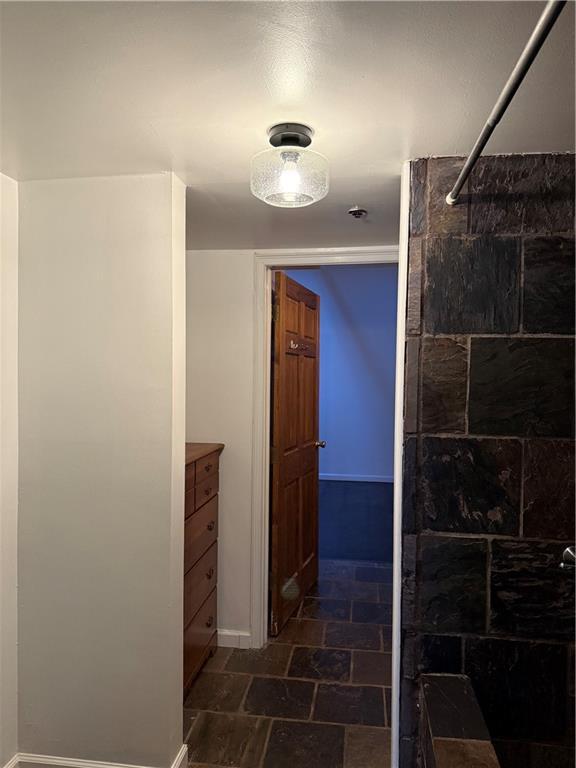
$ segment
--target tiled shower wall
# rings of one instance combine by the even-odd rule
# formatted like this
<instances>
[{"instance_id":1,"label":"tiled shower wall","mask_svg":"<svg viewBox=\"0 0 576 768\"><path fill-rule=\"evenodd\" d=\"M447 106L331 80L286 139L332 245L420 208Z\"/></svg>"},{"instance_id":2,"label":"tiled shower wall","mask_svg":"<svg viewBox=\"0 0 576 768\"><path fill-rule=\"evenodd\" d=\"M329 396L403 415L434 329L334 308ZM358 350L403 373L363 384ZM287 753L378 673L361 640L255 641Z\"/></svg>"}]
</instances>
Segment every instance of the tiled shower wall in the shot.
<instances>
[{"instance_id":1,"label":"tiled shower wall","mask_svg":"<svg viewBox=\"0 0 576 768\"><path fill-rule=\"evenodd\" d=\"M574 155L486 156L477 163L458 205L449 208L444 200L462 165L462 158L431 158L412 162L406 355L405 420L402 704L401 709L402 767L411 768L418 764L418 675L423 672L465 673L470 676L503 768L566 768L574 766L573 699L574 573L558 568L564 546L574 543Z\"/></svg>"}]
</instances>

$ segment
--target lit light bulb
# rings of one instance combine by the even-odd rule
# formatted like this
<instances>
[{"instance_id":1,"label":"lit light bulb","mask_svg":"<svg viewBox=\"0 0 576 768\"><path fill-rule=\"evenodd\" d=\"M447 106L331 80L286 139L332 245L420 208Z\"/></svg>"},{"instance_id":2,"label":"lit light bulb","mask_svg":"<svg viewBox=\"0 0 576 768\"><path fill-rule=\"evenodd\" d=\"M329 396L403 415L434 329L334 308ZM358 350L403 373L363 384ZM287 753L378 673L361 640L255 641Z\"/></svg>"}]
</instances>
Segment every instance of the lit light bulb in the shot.
<instances>
[{"instance_id":1,"label":"lit light bulb","mask_svg":"<svg viewBox=\"0 0 576 768\"><path fill-rule=\"evenodd\" d=\"M286 202L295 201L300 191L301 183L300 173L297 166L299 155L296 151L282 152L282 159L284 164L281 173L279 181L279 190L285 197Z\"/></svg>"}]
</instances>

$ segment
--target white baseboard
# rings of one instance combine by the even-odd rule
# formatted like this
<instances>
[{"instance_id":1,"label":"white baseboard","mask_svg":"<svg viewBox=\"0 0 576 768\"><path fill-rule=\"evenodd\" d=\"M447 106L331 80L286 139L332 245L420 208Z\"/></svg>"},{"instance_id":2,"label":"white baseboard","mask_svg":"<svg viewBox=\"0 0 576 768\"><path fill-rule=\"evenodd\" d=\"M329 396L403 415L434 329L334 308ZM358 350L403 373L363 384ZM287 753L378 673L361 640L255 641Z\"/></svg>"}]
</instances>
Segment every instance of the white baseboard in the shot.
<instances>
[{"instance_id":1,"label":"white baseboard","mask_svg":"<svg viewBox=\"0 0 576 768\"><path fill-rule=\"evenodd\" d=\"M224 647L248 649L252 648L252 633L245 631L232 630L224 629L218 629L218 646Z\"/></svg>"},{"instance_id":2,"label":"white baseboard","mask_svg":"<svg viewBox=\"0 0 576 768\"><path fill-rule=\"evenodd\" d=\"M394 479L393 476L385 475L368 475L346 474L339 474L322 473L318 476L320 480L341 481L371 482L378 483L393 483Z\"/></svg>"},{"instance_id":3,"label":"white baseboard","mask_svg":"<svg viewBox=\"0 0 576 768\"><path fill-rule=\"evenodd\" d=\"M33 764L34 765L43 768L50 766L58 766L61 768L151 768L147 766L140 766L129 764L101 761L94 761L90 760L29 753L18 753L2 768L16 768L16 766ZM170 767L171 768L186 768L188 756L188 747L183 743Z\"/></svg>"}]
</instances>

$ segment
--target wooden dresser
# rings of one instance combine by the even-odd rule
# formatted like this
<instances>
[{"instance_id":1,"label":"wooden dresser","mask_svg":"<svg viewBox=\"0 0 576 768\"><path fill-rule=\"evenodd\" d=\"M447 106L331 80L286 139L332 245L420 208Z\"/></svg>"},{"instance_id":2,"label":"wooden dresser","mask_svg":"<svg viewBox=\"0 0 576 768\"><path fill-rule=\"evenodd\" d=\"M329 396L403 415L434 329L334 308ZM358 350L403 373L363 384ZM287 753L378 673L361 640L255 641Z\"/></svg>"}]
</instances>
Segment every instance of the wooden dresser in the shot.
<instances>
[{"instance_id":1,"label":"wooden dresser","mask_svg":"<svg viewBox=\"0 0 576 768\"><path fill-rule=\"evenodd\" d=\"M184 689L185 695L205 661L216 646L217 618L217 561L219 458L224 446L217 443L186 443L184 562Z\"/></svg>"}]
</instances>

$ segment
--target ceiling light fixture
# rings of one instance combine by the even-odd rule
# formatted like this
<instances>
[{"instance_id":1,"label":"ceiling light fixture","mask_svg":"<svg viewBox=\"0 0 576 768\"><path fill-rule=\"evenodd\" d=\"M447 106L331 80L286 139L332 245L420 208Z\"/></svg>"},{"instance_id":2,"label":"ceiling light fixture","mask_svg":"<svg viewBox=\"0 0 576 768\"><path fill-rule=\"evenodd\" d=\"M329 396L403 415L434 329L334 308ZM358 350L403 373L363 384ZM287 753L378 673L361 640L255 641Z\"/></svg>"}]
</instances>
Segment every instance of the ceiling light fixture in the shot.
<instances>
[{"instance_id":1,"label":"ceiling light fixture","mask_svg":"<svg viewBox=\"0 0 576 768\"><path fill-rule=\"evenodd\" d=\"M269 140L273 148L259 153L252 158L251 167L251 193L271 206L292 208L308 206L324 198L329 190L329 173L327 159L322 155L308 148L312 140L312 131L308 126L294 123L284 123L273 126L269 131Z\"/></svg>"}]
</instances>

